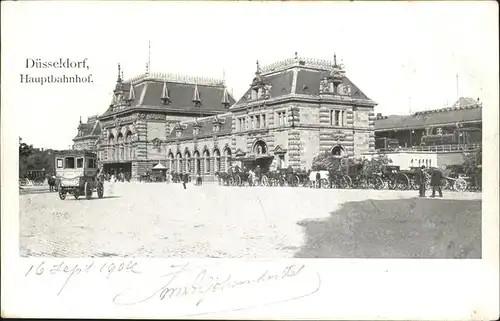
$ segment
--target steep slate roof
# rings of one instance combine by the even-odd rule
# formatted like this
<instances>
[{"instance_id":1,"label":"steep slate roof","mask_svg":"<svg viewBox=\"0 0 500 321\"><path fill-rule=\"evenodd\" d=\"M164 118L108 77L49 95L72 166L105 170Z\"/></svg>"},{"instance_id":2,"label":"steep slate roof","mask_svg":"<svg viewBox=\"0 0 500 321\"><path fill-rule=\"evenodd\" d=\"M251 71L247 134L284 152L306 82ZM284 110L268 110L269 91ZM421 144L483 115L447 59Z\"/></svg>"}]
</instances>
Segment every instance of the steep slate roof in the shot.
<instances>
[{"instance_id":1,"label":"steep slate roof","mask_svg":"<svg viewBox=\"0 0 500 321\"><path fill-rule=\"evenodd\" d=\"M216 116L225 122L221 126L220 131L214 133L213 128L214 124L212 123L214 116L199 118L198 122L201 126L199 129L199 133L197 137L211 136L215 134L220 135L230 134L232 130L232 114L226 113L228 114L220 114ZM176 137L176 129L172 130L170 134L167 139L193 139L193 129L195 122L193 121L187 121L179 123L184 126L181 137Z\"/></svg>"},{"instance_id":2,"label":"steep slate roof","mask_svg":"<svg viewBox=\"0 0 500 321\"><path fill-rule=\"evenodd\" d=\"M388 116L385 118L375 120L375 131L400 129L423 128L430 126L445 125L452 125L458 122L477 122L482 120L482 107L479 105L472 105L465 107L447 108L417 113L413 115L401 115L403 116L396 115Z\"/></svg>"},{"instance_id":3,"label":"steep slate roof","mask_svg":"<svg viewBox=\"0 0 500 321\"><path fill-rule=\"evenodd\" d=\"M259 72L256 73L256 78L261 79L263 83L271 85L270 94L270 98L274 98L290 94L298 94L314 96L319 96L320 88L320 82L329 76L335 63L329 61L303 58L296 57L295 59L289 59L266 66ZM366 100L370 100L345 74L342 78L342 84L351 86L351 98ZM248 97L252 90L251 86L237 103L238 104L249 101ZM294 70L298 76L294 78Z\"/></svg>"},{"instance_id":4,"label":"steep slate roof","mask_svg":"<svg viewBox=\"0 0 500 321\"><path fill-rule=\"evenodd\" d=\"M78 134L76 135L74 139L81 139L90 136L97 136L101 134L101 126L99 121L97 121L96 116L92 116L94 117L89 117L89 120L85 123L80 123L78 127Z\"/></svg>"},{"instance_id":5,"label":"steep slate roof","mask_svg":"<svg viewBox=\"0 0 500 321\"><path fill-rule=\"evenodd\" d=\"M321 80L328 76L329 76L329 71L302 70L299 70L298 73L297 78L296 93L301 94L319 95L320 84ZM348 77L344 76L342 80L342 84L351 86L351 97L357 99L369 99Z\"/></svg>"},{"instance_id":6,"label":"steep slate roof","mask_svg":"<svg viewBox=\"0 0 500 321\"><path fill-rule=\"evenodd\" d=\"M202 78L161 74L152 74L150 75L142 75L123 83L124 93L125 98L129 97L130 85L133 86L135 99L130 103L131 107L149 107L160 108L168 111L189 112L193 113L204 112L213 113L228 112L222 103L224 94L225 85L220 81ZM169 96L171 101L169 105L163 105L161 101L164 83L166 82ZM196 108L193 98L194 91L196 84L199 90L201 101L201 106ZM235 104L235 100L228 92L228 97L230 105ZM112 111L111 107L102 115L109 115Z\"/></svg>"}]
</instances>

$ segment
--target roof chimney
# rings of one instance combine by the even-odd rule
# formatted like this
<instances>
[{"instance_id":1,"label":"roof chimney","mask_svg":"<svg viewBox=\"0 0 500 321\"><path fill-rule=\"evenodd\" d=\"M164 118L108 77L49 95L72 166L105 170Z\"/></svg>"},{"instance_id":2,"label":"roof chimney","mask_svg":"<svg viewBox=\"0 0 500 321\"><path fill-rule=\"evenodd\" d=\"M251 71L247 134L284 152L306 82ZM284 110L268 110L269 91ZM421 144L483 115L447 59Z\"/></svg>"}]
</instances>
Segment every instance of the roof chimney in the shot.
<instances>
[{"instance_id":1,"label":"roof chimney","mask_svg":"<svg viewBox=\"0 0 500 321\"><path fill-rule=\"evenodd\" d=\"M162 93L161 100L163 104L167 104L171 102L171 98L170 100L168 89L167 86L167 82L164 82Z\"/></svg>"},{"instance_id":2,"label":"roof chimney","mask_svg":"<svg viewBox=\"0 0 500 321\"><path fill-rule=\"evenodd\" d=\"M201 100L200 95L197 84L195 84L195 86L193 96L193 101L197 107L200 105L201 105Z\"/></svg>"},{"instance_id":3,"label":"roof chimney","mask_svg":"<svg viewBox=\"0 0 500 321\"><path fill-rule=\"evenodd\" d=\"M229 98L228 96L227 87L224 87L224 90L222 100L221 102L224 107L227 108L230 104Z\"/></svg>"}]
</instances>

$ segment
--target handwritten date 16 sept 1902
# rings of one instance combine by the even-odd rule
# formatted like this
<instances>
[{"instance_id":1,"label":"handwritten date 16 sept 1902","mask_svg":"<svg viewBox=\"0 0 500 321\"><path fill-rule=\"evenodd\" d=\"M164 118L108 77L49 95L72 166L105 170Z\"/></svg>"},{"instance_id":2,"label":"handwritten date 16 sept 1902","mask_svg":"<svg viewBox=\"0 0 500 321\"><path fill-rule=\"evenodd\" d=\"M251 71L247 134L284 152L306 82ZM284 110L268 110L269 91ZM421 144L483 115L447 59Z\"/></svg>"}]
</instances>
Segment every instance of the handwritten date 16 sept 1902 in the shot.
<instances>
[{"instance_id":1,"label":"handwritten date 16 sept 1902","mask_svg":"<svg viewBox=\"0 0 500 321\"><path fill-rule=\"evenodd\" d=\"M43 261L38 264L32 264L26 273L25 277L31 276L54 275L65 275L65 280L57 295L60 295L70 280L74 277L80 274L86 274L90 272L96 272L105 275L108 280L113 273L140 273L137 266L137 262L134 261L122 262L118 264L106 262L99 264L95 264L94 261L87 264L68 264L63 261L57 264L50 265Z\"/></svg>"}]
</instances>

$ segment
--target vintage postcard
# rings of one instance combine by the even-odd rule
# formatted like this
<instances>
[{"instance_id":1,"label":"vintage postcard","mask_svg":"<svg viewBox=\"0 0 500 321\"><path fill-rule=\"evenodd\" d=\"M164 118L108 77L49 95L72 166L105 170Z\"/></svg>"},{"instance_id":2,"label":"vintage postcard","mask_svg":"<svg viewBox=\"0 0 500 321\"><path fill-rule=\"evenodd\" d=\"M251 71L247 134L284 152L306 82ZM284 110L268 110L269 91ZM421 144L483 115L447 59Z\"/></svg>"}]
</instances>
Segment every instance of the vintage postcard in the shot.
<instances>
[{"instance_id":1,"label":"vintage postcard","mask_svg":"<svg viewBox=\"0 0 500 321\"><path fill-rule=\"evenodd\" d=\"M498 4L494 2L151 2L2 2L1 105L2 317L139 318L482 320L498 318L499 193L499 89Z\"/></svg>"}]
</instances>

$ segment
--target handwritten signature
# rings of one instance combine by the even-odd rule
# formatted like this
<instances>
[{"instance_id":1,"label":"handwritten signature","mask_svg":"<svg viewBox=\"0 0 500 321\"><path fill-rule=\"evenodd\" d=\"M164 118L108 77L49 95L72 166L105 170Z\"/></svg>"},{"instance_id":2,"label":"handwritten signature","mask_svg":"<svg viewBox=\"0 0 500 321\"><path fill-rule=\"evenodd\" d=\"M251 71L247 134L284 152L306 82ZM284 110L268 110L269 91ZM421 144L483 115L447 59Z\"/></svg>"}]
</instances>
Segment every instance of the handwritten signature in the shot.
<instances>
[{"instance_id":1,"label":"handwritten signature","mask_svg":"<svg viewBox=\"0 0 500 321\"><path fill-rule=\"evenodd\" d=\"M179 298L194 297L195 307L199 307L206 300L207 296L219 292L229 293L230 290L258 285L265 285L269 286L271 282L275 283L286 282L301 276L306 277L308 276L305 265L289 265L281 269L276 272L272 272L268 269L258 273L252 278L237 277L230 273L227 274L210 271L206 268L192 267L188 263L183 265L171 266L175 270L161 276L161 278L166 278L166 282L161 282L162 286L158 287L158 281L151 286L143 285L137 288L128 289L118 294L114 297L113 302L118 305L135 305L154 300L166 301ZM300 298L310 295L318 291L321 285L321 280L318 274L309 274L317 277L317 285L311 290L306 289L307 293L303 293L297 297L291 298L282 298L272 303L282 302ZM291 284L282 284L286 289ZM259 291L254 291L257 296Z\"/></svg>"}]
</instances>

